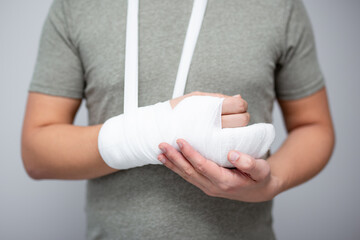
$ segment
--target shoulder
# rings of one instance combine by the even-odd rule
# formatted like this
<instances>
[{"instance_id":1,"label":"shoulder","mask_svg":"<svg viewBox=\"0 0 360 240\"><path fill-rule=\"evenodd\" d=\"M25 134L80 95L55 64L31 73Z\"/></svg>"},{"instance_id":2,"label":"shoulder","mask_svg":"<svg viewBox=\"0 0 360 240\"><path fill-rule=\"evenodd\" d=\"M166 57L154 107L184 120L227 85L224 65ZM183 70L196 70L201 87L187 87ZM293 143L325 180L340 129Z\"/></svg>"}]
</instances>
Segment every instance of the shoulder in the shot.
<instances>
[{"instance_id":1,"label":"shoulder","mask_svg":"<svg viewBox=\"0 0 360 240\"><path fill-rule=\"evenodd\" d=\"M283 29L287 22L291 11L299 5L303 5L301 0L244 0L237 3L241 6L246 9L242 10L247 12L246 14L250 16L257 23L261 22L269 27L273 27L277 28L281 31Z\"/></svg>"},{"instance_id":2,"label":"shoulder","mask_svg":"<svg viewBox=\"0 0 360 240\"><path fill-rule=\"evenodd\" d=\"M291 15L293 11L298 12L304 12L305 9L304 4L302 0L273 0L269 1L259 0L253 0L251 1L246 1L247 4L251 5L253 9L257 11L258 13L267 15L272 18L274 19L276 18L280 20L278 21L286 22L290 14Z\"/></svg>"},{"instance_id":3,"label":"shoulder","mask_svg":"<svg viewBox=\"0 0 360 240\"><path fill-rule=\"evenodd\" d=\"M58 8L62 8L66 10L70 10L73 12L85 12L90 9L98 10L102 10L102 9L111 7L115 7L128 4L126 0L120 0L116 1L112 0L100 0L102 1L96 0L53 0L53 5Z\"/></svg>"}]
</instances>

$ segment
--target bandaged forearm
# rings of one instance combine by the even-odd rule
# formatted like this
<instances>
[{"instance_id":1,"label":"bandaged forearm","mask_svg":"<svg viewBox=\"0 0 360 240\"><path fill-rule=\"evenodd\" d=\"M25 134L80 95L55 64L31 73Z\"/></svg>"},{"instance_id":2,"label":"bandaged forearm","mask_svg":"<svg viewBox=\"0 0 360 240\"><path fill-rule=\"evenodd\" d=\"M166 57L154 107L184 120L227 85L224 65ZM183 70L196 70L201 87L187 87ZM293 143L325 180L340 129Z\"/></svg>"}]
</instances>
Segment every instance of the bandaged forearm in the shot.
<instances>
[{"instance_id":1,"label":"bandaged forearm","mask_svg":"<svg viewBox=\"0 0 360 240\"><path fill-rule=\"evenodd\" d=\"M259 123L244 127L230 128L222 128L221 123L221 117L223 98L208 96L191 96L180 101L174 109L171 108L170 101L160 102L153 105L138 108L130 113L118 115L106 121L100 130L98 138L98 146L100 154L104 161L111 167L117 169L127 169L141 166L149 164L162 164L156 158L161 152L157 146L162 142L166 142L179 150L176 141L179 138L185 139L196 150L206 158L215 162L219 165L225 167L234 167L227 159L227 155L230 150L236 150L250 155L256 158L259 158L265 155L274 139L275 133L273 125L265 123Z\"/></svg>"}]
</instances>

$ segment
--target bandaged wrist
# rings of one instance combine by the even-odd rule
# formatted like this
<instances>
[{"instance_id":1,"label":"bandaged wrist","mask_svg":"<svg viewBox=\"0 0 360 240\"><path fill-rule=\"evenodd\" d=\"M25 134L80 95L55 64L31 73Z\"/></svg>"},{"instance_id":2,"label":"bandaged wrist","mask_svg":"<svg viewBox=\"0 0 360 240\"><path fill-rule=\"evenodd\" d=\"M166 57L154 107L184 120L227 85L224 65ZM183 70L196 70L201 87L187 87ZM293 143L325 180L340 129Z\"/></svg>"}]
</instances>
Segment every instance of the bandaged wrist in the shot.
<instances>
[{"instance_id":1,"label":"bandaged wrist","mask_svg":"<svg viewBox=\"0 0 360 240\"><path fill-rule=\"evenodd\" d=\"M160 152L156 144L160 141L165 141L169 140L170 132L166 131L163 127L166 127L170 121L172 110L169 100L164 102L160 102L150 106L140 107L133 111L110 118L104 123L100 130L98 138L98 146L100 154L104 161L111 167L117 169L126 169L134 167L141 166L148 164L158 164L156 157Z\"/></svg>"},{"instance_id":2,"label":"bandaged wrist","mask_svg":"<svg viewBox=\"0 0 360 240\"><path fill-rule=\"evenodd\" d=\"M251 125L246 127L230 128L222 128L221 123L221 111L224 98L213 97L209 96L192 96L184 99L173 109L171 108L170 101L162 102L153 105L137 108L136 110L126 114L121 114L106 121L100 130L98 140L98 146L100 154L105 162L111 167L117 169L126 169L151 164L162 164L157 160L157 156L161 153L157 146L162 142L166 142L179 150L175 139L182 138L189 142L198 152L208 159L214 161L220 166L229 167L234 167L227 159L227 155L230 150L236 150L250 155L256 158L263 156L268 150L275 136L273 125L264 123Z\"/></svg>"}]
</instances>

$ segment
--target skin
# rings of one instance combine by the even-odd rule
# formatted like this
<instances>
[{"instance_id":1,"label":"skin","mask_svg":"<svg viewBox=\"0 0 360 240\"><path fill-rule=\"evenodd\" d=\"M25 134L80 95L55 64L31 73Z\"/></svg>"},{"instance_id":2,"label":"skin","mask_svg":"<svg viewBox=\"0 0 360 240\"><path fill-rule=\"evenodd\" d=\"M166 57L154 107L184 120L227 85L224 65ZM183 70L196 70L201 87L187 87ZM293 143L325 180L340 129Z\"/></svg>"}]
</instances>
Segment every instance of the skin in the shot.
<instances>
[{"instance_id":1,"label":"skin","mask_svg":"<svg viewBox=\"0 0 360 240\"><path fill-rule=\"evenodd\" d=\"M73 123L76 113L81 103L81 100L61 97L57 97L33 92L29 92L22 132L22 139L21 146L23 162L28 175L34 179L88 179L95 178L119 171L108 166L102 159L99 153L97 144L98 134L102 124L91 126L74 126ZM195 95L207 95L220 97L224 97L222 112L222 121L223 127L236 127L248 125L249 119L249 115L247 112L247 103L240 96L234 97L221 94L211 93L194 92L171 100L170 103L173 109L183 98Z\"/></svg>"},{"instance_id":2,"label":"skin","mask_svg":"<svg viewBox=\"0 0 360 240\"><path fill-rule=\"evenodd\" d=\"M287 101L279 100L288 134L281 148L265 161L264 159L254 159L250 156L236 151L230 151L228 155L229 161L232 154L237 154L233 163L236 169L229 169L220 167L215 163L203 157L183 139L177 140L181 153L167 143L159 143L159 148L164 152L157 157L166 167L178 174L190 183L198 187L206 194L210 196L250 202L259 202L272 199L278 194L290 188L305 182L320 172L329 160L334 146L334 133L325 88L310 96L297 100ZM80 105L80 100L52 96L36 93L29 93L22 135L22 157L26 171L33 179L89 179L112 173L118 170L108 167L100 157L97 146L98 133L102 125L83 127L72 125L76 113ZM247 103L240 96L232 97L219 94L195 92L170 101L172 108L185 97L193 95L211 95L225 98L222 111L222 121L223 127L236 127L248 125L250 115L247 112Z\"/></svg>"},{"instance_id":3,"label":"skin","mask_svg":"<svg viewBox=\"0 0 360 240\"><path fill-rule=\"evenodd\" d=\"M279 100L288 133L287 137L280 149L265 161L264 159L255 159L248 155L235 151L229 151L228 160L237 168L233 169L224 168L205 158L195 150L183 139L176 140L181 152L166 143L160 143L159 148L164 152L157 157L164 165L182 177L187 181L201 189L206 195L250 202L258 202L270 200L280 193L312 178L322 170L328 161L334 148L335 137L325 88L308 97L298 100L289 101Z\"/></svg>"}]
</instances>

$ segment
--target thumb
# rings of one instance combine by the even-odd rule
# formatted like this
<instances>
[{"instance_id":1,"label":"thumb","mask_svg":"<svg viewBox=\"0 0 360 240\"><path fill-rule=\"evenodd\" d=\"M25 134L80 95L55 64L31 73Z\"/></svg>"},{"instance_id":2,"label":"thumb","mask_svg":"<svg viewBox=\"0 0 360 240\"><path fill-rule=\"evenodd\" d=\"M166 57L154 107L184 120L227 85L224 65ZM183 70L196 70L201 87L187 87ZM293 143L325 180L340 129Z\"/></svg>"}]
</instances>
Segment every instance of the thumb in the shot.
<instances>
[{"instance_id":1,"label":"thumb","mask_svg":"<svg viewBox=\"0 0 360 240\"><path fill-rule=\"evenodd\" d=\"M262 159L256 159L252 157L251 156L240 152L234 151L230 151L228 154L228 160L239 170L245 173L250 175L251 178L255 181L262 181L270 177L270 166L267 161L266 161Z\"/></svg>"}]
</instances>

